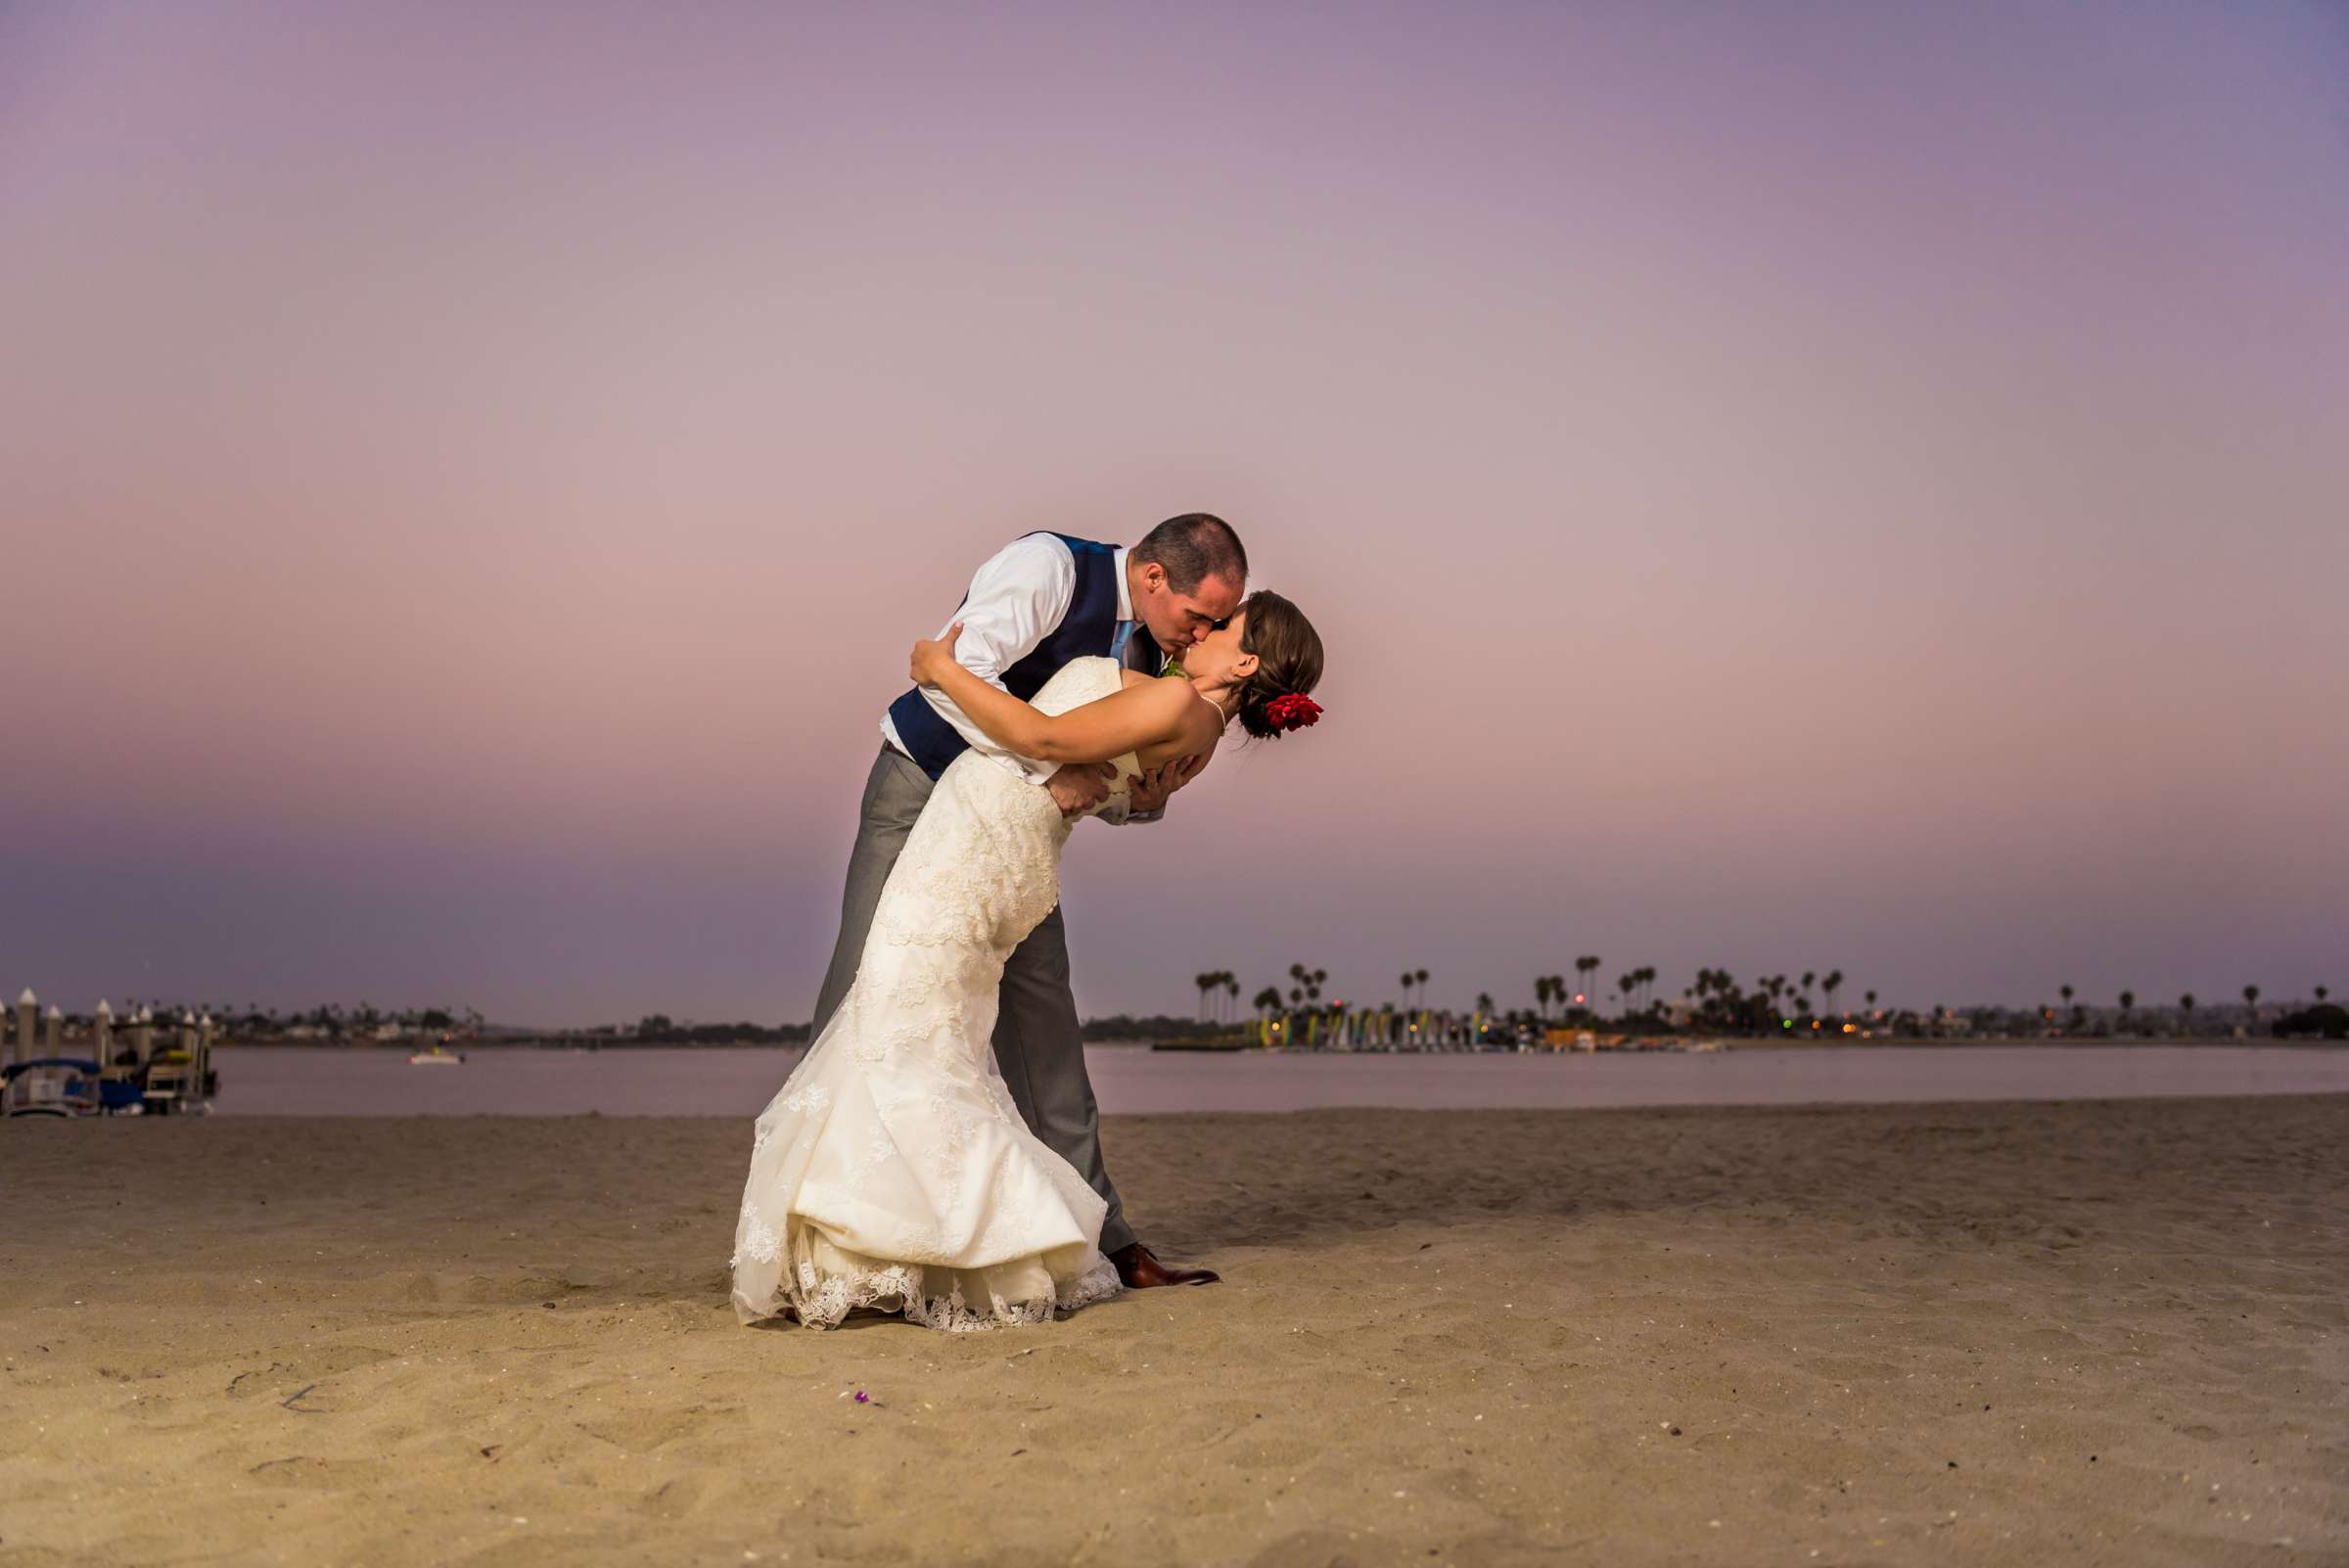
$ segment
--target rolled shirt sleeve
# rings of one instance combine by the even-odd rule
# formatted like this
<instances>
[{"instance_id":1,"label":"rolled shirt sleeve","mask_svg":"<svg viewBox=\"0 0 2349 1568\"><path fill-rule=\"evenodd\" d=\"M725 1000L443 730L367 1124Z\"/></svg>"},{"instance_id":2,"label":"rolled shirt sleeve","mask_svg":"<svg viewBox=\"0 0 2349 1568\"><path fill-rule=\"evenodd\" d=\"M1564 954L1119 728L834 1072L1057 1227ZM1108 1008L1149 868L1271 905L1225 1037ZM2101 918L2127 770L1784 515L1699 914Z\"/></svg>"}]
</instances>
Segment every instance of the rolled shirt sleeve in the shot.
<instances>
[{"instance_id":1,"label":"rolled shirt sleeve","mask_svg":"<svg viewBox=\"0 0 2349 1568\"><path fill-rule=\"evenodd\" d=\"M959 621L963 629L955 647L957 662L1000 690L1004 688L1003 672L1029 654L1064 620L1074 599L1076 576L1075 561L1066 544L1046 533L1018 538L982 565L974 576L963 605L938 632ZM1004 751L938 688L920 687L921 695L972 747L1032 784L1043 785L1058 767ZM881 725L884 738L900 752L905 749L885 713Z\"/></svg>"}]
</instances>

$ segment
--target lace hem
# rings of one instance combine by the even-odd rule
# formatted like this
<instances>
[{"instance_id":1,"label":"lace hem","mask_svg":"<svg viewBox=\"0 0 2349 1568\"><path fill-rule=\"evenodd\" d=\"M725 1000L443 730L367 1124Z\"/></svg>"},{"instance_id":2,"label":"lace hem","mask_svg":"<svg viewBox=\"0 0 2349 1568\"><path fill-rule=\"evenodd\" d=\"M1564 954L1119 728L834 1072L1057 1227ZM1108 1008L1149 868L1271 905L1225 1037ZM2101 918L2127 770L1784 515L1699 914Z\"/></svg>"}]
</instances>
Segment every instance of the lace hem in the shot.
<instances>
[{"instance_id":1,"label":"lace hem","mask_svg":"<svg viewBox=\"0 0 2349 1568\"><path fill-rule=\"evenodd\" d=\"M1124 1288L1113 1264L1097 1253L1081 1275L1056 1285L1051 1297L1016 1301L993 1295L982 1305L968 1301L958 1277L944 1296L929 1294L924 1287L925 1268L917 1265L897 1265L850 1272L819 1273L805 1266L769 1311L760 1312L736 1296L737 1313L745 1324L789 1313L801 1326L817 1330L838 1327L852 1311L870 1309L899 1314L911 1322L945 1332L970 1332L1044 1323L1058 1313L1071 1313L1120 1294ZM944 1268L935 1271L952 1278L961 1271Z\"/></svg>"}]
</instances>

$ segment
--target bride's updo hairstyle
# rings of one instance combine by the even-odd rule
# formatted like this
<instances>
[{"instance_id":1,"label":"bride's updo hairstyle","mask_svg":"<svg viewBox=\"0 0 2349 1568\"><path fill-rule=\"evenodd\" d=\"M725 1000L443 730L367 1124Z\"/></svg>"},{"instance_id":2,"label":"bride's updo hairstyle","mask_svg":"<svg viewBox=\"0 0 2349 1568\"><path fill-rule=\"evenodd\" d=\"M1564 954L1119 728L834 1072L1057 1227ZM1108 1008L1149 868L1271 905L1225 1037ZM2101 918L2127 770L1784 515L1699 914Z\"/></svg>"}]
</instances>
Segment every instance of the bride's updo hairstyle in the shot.
<instances>
[{"instance_id":1,"label":"bride's updo hairstyle","mask_svg":"<svg viewBox=\"0 0 2349 1568\"><path fill-rule=\"evenodd\" d=\"M1254 654L1259 662L1255 670L1234 688L1234 714L1246 733L1256 739L1272 738L1285 729L1267 712L1279 698L1310 694L1323 672L1323 647L1317 631L1295 604L1276 592L1261 589L1247 596L1240 608L1245 618L1240 645L1243 652Z\"/></svg>"}]
</instances>

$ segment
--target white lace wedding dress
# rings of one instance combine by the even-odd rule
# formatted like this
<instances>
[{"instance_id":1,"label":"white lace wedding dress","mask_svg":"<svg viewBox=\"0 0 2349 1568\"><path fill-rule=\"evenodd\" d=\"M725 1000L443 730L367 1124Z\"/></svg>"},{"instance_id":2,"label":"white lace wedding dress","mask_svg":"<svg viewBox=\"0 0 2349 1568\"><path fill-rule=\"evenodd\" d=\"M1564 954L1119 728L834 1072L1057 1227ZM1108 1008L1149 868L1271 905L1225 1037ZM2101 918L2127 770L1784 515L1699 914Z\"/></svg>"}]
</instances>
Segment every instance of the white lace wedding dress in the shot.
<instances>
[{"instance_id":1,"label":"white lace wedding dress","mask_svg":"<svg viewBox=\"0 0 2349 1568\"><path fill-rule=\"evenodd\" d=\"M836 1326L853 1308L881 1307L932 1327L960 1330L1037 1322L1119 1292L1118 1274L1096 1247L1106 1206L1080 1174L1026 1128L990 1049L1004 960L1058 901L1058 860L1071 827L1044 792L981 755L965 752L941 777L886 882L852 990L758 1122L732 1256L734 1307L745 1323L790 1313L808 1327ZM1120 665L1107 658L1082 658L1057 670L1033 703L1057 714L1120 689ZM1122 800L1136 760L1120 758L1112 799Z\"/></svg>"}]
</instances>

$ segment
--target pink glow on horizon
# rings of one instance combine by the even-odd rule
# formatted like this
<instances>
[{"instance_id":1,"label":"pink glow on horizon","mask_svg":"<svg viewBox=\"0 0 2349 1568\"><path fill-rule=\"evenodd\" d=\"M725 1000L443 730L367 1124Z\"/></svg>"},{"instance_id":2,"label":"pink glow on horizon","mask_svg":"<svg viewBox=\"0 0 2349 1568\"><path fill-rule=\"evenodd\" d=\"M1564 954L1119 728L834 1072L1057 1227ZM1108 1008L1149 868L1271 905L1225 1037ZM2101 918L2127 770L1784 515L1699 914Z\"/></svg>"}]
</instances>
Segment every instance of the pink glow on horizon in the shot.
<instances>
[{"instance_id":1,"label":"pink glow on horizon","mask_svg":"<svg viewBox=\"0 0 2349 1568\"><path fill-rule=\"evenodd\" d=\"M1231 967L1250 989L1301 958L1380 995L1406 963L1512 1004L1577 950L1688 972L1833 967L1911 1004L2113 992L2296 994L2342 961L2349 459L2349 33L2316 7L1767 8L1733 17L1382 8L1350 24L1234 12L826 13L345 15L207 3L0 16L0 498L4 498L0 957L71 1006L124 992L470 1003L504 1018L805 1016L822 964L876 715L980 557L1037 526L1128 539L1172 511L1219 510L1331 644L1321 726L1220 764L1159 828L1079 835L1068 895L1085 1006L1186 1011L1193 969Z\"/></svg>"}]
</instances>

